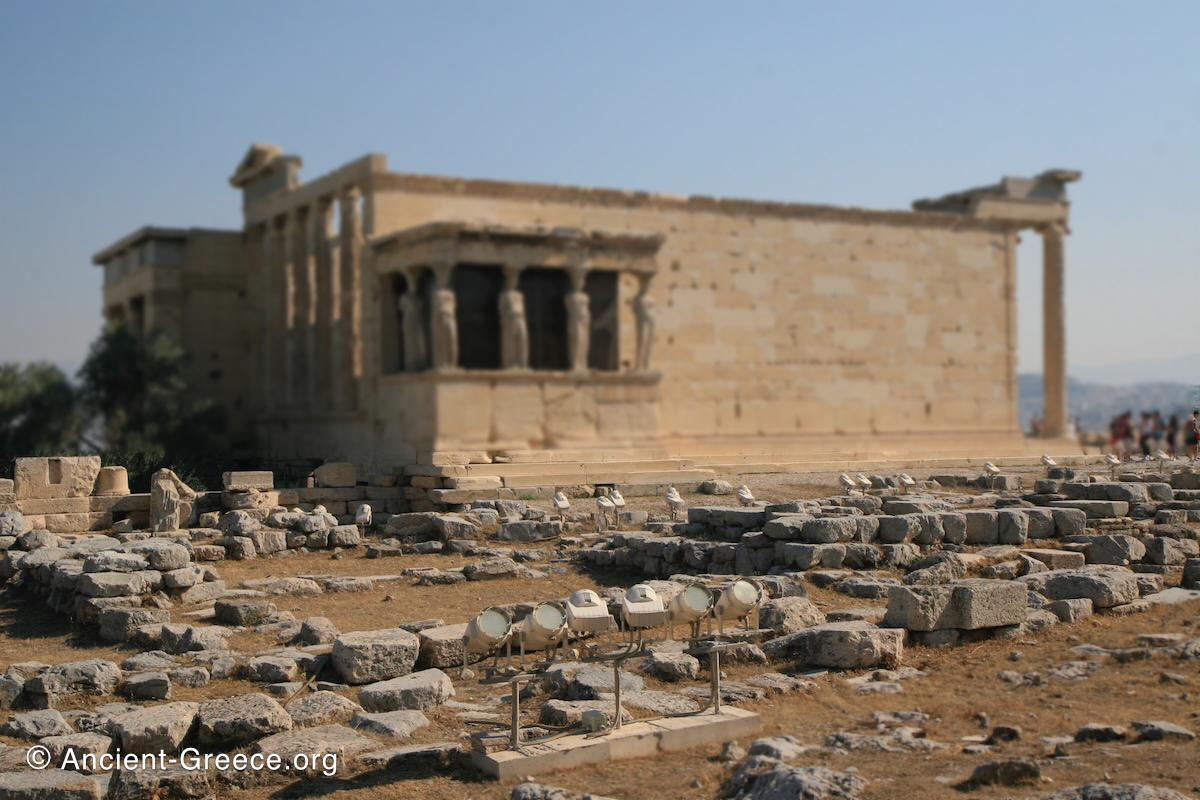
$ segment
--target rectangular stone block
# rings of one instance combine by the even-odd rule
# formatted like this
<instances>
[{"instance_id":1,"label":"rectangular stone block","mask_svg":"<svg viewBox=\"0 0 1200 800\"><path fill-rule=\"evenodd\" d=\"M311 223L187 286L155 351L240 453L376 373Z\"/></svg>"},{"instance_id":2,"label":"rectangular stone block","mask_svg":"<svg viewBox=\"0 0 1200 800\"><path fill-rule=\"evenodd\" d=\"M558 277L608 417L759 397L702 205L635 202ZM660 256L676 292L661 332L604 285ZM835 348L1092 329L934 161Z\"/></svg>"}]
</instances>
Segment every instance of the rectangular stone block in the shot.
<instances>
[{"instance_id":1,"label":"rectangular stone block","mask_svg":"<svg viewBox=\"0 0 1200 800\"><path fill-rule=\"evenodd\" d=\"M965 530L965 543L975 545L994 545L999 543L999 534L997 512L988 510L973 510L963 512L966 521Z\"/></svg>"},{"instance_id":2,"label":"rectangular stone block","mask_svg":"<svg viewBox=\"0 0 1200 800\"><path fill-rule=\"evenodd\" d=\"M80 457L20 458L15 459L14 478L14 493L17 500L80 497L91 495L101 464L99 456L82 456Z\"/></svg>"},{"instance_id":3,"label":"rectangular stone block","mask_svg":"<svg viewBox=\"0 0 1200 800\"><path fill-rule=\"evenodd\" d=\"M834 543L822 544L812 544L793 542L785 542L781 544L784 564L793 566L800 570L806 570L820 567L829 568L836 568L841 567L846 555L846 545Z\"/></svg>"},{"instance_id":4,"label":"rectangular stone block","mask_svg":"<svg viewBox=\"0 0 1200 800\"><path fill-rule=\"evenodd\" d=\"M1044 563L1050 570L1067 569L1076 569L1085 566L1085 553L1050 549L1027 549L1022 551L1026 555Z\"/></svg>"},{"instance_id":5,"label":"rectangular stone block","mask_svg":"<svg viewBox=\"0 0 1200 800\"><path fill-rule=\"evenodd\" d=\"M1118 518L1127 516L1129 512L1129 503L1124 501L1092 500L1060 500L1051 502L1052 508L1067 509L1073 509L1083 511L1088 519Z\"/></svg>"},{"instance_id":6,"label":"rectangular stone block","mask_svg":"<svg viewBox=\"0 0 1200 800\"><path fill-rule=\"evenodd\" d=\"M241 492L255 490L274 490L274 477L271 471L232 471L223 473L223 487L225 491Z\"/></svg>"},{"instance_id":7,"label":"rectangular stone block","mask_svg":"<svg viewBox=\"0 0 1200 800\"><path fill-rule=\"evenodd\" d=\"M112 513L103 513L44 514L41 527L53 533L80 533L92 531L104 530L112 526Z\"/></svg>"},{"instance_id":8,"label":"rectangular stone block","mask_svg":"<svg viewBox=\"0 0 1200 800\"><path fill-rule=\"evenodd\" d=\"M27 499L19 501L21 512L27 514L87 514L90 510L90 497L69 497L38 499Z\"/></svg>"}]
</instances>

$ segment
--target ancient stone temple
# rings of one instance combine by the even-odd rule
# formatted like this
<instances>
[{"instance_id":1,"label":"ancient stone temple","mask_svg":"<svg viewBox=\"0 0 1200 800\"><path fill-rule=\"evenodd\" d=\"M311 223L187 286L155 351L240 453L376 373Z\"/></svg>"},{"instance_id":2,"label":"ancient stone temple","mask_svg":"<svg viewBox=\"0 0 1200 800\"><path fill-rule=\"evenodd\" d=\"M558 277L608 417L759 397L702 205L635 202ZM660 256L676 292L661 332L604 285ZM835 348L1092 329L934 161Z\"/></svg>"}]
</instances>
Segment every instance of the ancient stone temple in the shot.
<instances>
[{"instance_id":1,"label":"ancient stone temple","mask_svg":"<svg viewBox=\"0 0 1200 800\"><path fill-rule=\"evenodd\" d=\"M1061 170L915 203L913 211L883 211L450 178L389 172L383 155L368 155L309 182L299 181L300 159L269 145L254 145L230 179L243 192L244 231L145 228L94 257L105 269L105 316L145 330L168 319L198 363L194 381L243 421L247 443L270 455L352 461L369 468L479 460L601 461L616 457L762 460L774 453L1024 453L1017 420L1015 252L1020 232L1032 229L1045 239L1046 427L1055 436L1064 431L1063 240L1070 213L1064 186L1080 174Z\"/></svg>"}]
</instances>

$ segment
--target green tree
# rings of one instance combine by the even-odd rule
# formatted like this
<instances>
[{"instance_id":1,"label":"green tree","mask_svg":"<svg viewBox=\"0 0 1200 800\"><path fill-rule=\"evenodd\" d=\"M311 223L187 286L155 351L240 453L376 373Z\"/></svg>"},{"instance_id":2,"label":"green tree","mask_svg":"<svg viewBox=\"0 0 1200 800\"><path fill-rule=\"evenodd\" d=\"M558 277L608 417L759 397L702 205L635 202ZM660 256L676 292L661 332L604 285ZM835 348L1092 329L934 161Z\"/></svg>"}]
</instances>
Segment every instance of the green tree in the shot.
<instances>
[{"instance_id":1,"label":"green tree","mask_svg":"<svg viewBox=\"0 0 1200 800\"><path fill-rule=\"evenodd\" d=\"M35 362L22 367L13 363L0 364L0 469L8 470L16 457L40 454L58 454L75 451L78 447L83 418L78 409L78 393L60 369L46 362Z\"/></svg>"},{"instance_id":2,"label":"green tree","mask_svg":"<svg viewBox=\"0 0 1200 800\"><path fill-rule=\"evenodd\" d=\"M184 376L184 351L170 338L160 333L140 339L122 325L106 328L92 346L79 374L83 406L90 415L103 419L104 444L111 463L167 463L183 473L195 471L206 484L228 451L225 414L210 402L199 398ZM131 468L131 483L141 483Z\"/></svg>"}]
</instances>

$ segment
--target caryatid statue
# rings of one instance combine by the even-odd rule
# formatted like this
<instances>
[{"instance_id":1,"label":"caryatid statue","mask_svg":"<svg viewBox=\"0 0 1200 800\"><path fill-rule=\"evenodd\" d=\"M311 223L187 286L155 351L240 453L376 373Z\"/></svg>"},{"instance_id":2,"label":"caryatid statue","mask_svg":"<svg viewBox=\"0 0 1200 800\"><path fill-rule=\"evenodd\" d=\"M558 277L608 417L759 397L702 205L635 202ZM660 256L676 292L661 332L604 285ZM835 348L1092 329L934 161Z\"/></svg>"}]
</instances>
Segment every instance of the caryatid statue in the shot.
<instances>
[{"instance_id":1,"label":"caryatid statue","mask_svg":"<svg viewBox=\"0 0 1200 800\"><path fill-rule=\"evenodd\" d=\"M503 367L507 369L528 369L529 338L523 293L516 288L508 288L501 292L499 298L499 309L501 320L501 350Z\"/></svg>"},{"instance_id":2,"label":"caryatid statue","mask_svg":"<svg viewBox=\"0 0 1200 800\"><path fill-rule=\"evenodd\" d=\"M567 314L568 351L572 371L586 371L588 367L588 357L590 342L591 315L589 297L584 291L576 290L566 294L565 302Z\"/></svg>"},{"instance_id":3,"label":"caryatid statue","mask_svg":"<svg viewBox=\"0 0 1200 800\"><path fill-rule=\"evenodd\" d=\"M655 305L653 299L643 290L635 297L634 304L637 337L636 370L650 370L655 334Z\"/></svg>"},{"instance_id":4,"label":"caryatid statue","mask_svg":"<svg viewBox=\"0 0 1200 800\"><path fill-rule=\"evenodd\" d=\"M458 342L456 318L456 302L455 293L447 288L439 288L434 293L434 306L432 320L433 348L433 365L435 369L454 369L458 363Z\"/></svg>"},{"instance_id":5,"label":"caryatid statue","mask_svg":"<svg viewBox=\"0 0 1200 800\"><path fill-rule=\"evenodd\" d=\"M404 357L404 367L406 371L417 371L425 369L427 356L423 315L423 304L419 295L413 288L400 296L399 305L402 322ZM416 286L411 281L409 286Z\"/></svg>"}]
</instances>

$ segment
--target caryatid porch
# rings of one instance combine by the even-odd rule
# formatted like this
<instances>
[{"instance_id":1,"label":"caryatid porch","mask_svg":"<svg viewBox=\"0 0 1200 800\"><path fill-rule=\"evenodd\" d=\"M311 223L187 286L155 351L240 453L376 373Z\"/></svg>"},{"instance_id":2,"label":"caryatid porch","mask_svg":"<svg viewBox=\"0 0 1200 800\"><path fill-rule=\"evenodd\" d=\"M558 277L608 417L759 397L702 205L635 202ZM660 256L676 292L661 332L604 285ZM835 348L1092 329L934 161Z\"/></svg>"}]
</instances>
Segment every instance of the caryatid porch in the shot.
<instances>
[{"instance_id":1,"label":"caryatid porch","mask_svg":"<svg viewBox=\"0 0 1200 800\"><path fill-rule=\"evenodd\" d=\"M411 445L434 447L537 448L586 443L593 446L617 446L656 440L659 436L658 375L652 368L655 319L651 290L661 235L612 234L592 231L432 223L371 239L368 244L371 267L379 282L378 333L381 417L406 429Z\"/></svg>"}]
</instances>

